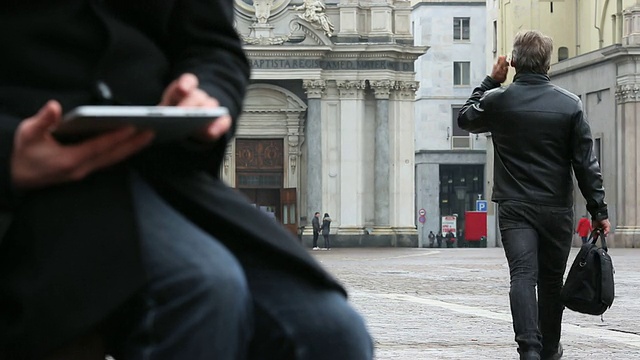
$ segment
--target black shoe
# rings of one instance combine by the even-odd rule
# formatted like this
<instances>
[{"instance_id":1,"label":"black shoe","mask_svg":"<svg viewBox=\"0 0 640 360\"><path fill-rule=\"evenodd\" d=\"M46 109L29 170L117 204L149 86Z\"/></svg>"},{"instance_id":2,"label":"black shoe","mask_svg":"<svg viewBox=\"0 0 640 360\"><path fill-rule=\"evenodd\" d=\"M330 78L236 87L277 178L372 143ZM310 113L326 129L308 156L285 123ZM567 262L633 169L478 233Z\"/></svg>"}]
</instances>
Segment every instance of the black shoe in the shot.
<instances>
[{"instance_id":1,"label":"black shoe","mask_svg":"<svg viewBox=\"0 0 640 360\"><path fill-rule=\"evenodd\" d=\"M541 359L539 354L537 352L533 351L528 351L520 354L520 360L539 360Z\"/></svg>"},{"instance_id":2,"label":"black shoe","mask_svg":"<svg viewBox=\"0 0 640 360\"><path fill-rule=\"evenodd\" d=\"M563 348L561 343L558 343L558 347L556 353L548 357L543 358L542 360L558 360L562 358L563 354Z\"/></svg>"}]
</instances>

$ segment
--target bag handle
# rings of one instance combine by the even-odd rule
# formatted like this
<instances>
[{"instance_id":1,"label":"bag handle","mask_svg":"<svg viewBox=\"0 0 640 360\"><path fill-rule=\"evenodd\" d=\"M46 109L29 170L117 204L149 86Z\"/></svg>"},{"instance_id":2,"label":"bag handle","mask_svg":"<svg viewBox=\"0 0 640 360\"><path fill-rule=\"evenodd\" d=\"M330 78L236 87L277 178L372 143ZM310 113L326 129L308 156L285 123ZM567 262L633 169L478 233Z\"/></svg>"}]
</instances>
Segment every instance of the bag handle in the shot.
<instances>
[{"instance_id":1,"label":"bag handle","mask_svg":"<svg viewBox=\"0 0 640 360\"><path fill-rule=\"evenodd\" d=\"M598 227L591 232L590 237L588 241L589 242L594 245L595 245L598 239L599 238L600 238L603 250L608 253L608 248L606 242L605 236L602 228Z\"/></svg>"},{"instance_id":2,"label":"bag handle","mask_svg":"<svg viewBox=\"0 0 640 360\"><path fill-rule=\"evenodd\" d=\"M606 252L608 252L608 250L604 234L602 229L598 227L594 229L591 233L587 242L587 244L594 245L597 243L598 238L600 238L602 246L602 249ZM584 252L582 255L580 263L579 262L580 267L584 267L586 264L586 259L588 255L588 252Z\"/></svg>"}]
</instances>

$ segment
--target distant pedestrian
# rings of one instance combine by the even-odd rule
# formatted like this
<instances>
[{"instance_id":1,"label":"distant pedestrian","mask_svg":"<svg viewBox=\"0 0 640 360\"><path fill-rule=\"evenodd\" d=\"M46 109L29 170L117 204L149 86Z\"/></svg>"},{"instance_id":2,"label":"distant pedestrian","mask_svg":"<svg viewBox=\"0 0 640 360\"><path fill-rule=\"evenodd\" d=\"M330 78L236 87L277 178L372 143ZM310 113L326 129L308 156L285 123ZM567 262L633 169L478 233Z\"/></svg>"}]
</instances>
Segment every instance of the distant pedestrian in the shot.
<instances>
[{"instance_id":1,"label":"distant pedestrian","mask_svg":"<svg viewBox=\"0 0 640 360\"><path fill-rule=\"evenodd\" d=\"M429 243L429 247L432 248L434 247L434 242L436 237L434 233L431 230L428 235Z\"/></svg>"},{"instance_id":2,"label":"distant pedestrian","mask_svg":"<svg viewBox=\"0 0 640 360\"><path fill-rule=\"evenodd\" d=\"M320 213L316 211L312 220L313 234L313 250L319 250L318 246L317 245L319 235L321 228L319 221Z\"/></svg>"},{"instance_id":3,"label":"distant pedestrian","mask_svg":"<svg viewBox=\"0 0 640 360\"><path fill-rule=\"evenodd\" d=\"M325 250L329 250L331 249L329 236L330 236L330 225L332 220L331 219L328 213L325 213L322 222L322 233L324 240L324 248Z\"/></svg>"},{"instance_id":4,"label":"distant pedestrian","mask_svg":"<svg viewBox=\"0 0 640 360\"><path fill-rule=\"evenodd\" d=\"M583 215L583 216L579 221L577 226L576 233L578 233L581 238L582 242L582 244L585 244L592 229L592 225L590 220L588 219L587 215Z\"/></svg>"},{"instance_id":5,"label":"distant pedestrian","mask_svg":"<svg viewBox=\"0 0 640 360\"><path fill-rule=\"evenodd\" d=\"M453 246L455 242L455 235L452 230L449 230L445 236L446 240L446 244L447 248L452 248L455 246Z\"/></svg>"},{"instance_id":6,"label":"distant pedestrian","mask_svg":"<svg viewBox=\"0 0 640 360\"><path fill-rule=\"evenodd\" d=\"M441 231L439 231L436 236L437 246L439 248L443 247L442 246L442 244L443 236Z\"/></svg>"}]
</instances>

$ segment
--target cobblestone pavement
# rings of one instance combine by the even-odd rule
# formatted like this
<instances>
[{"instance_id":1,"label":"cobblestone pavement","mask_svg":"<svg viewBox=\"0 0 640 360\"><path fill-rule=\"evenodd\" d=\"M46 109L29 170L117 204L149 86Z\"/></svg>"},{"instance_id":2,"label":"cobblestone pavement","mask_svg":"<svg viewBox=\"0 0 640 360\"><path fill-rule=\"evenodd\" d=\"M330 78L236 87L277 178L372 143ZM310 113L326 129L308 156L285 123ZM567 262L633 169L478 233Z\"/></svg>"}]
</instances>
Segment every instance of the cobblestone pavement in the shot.
<instances>
[{"instance_id":1,"label":"cobblestone pavement","mask_svg":"<svg viewBox=\"0 0 640 360\"><path fill-rule=\"evenodd\" d=\"M363 315L375 340L377 360L396 359L408 360L423 359L517 359L508 298L509 285L508 268L502 249L449 249L387 248L381 249L361 248L347 249L335 248L330 251L312 251L313 255L347 287L353 304ZM640 359L640 249L610 249L616 271L616 297L612 308L604 314L604 321L598 316L585 315L565 310L562 340L565 352L564 360L585 359L612 360ZM578 250L573 248L569 261L569 267Z\"/></svg>"}]
</instances>

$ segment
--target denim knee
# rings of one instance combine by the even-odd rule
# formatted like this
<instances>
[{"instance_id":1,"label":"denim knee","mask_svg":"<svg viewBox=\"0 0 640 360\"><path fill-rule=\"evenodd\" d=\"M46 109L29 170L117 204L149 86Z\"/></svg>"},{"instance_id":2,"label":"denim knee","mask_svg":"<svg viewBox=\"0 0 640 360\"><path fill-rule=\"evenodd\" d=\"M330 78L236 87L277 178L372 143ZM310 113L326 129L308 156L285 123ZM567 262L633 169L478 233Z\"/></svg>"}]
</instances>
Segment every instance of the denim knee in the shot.
<instances>
[{"instance_id":1,"label":"denim knee","mask_svg":"<svg viewBox=\"0 0 640 360\"><path fill-rule=\"evenodd\" d=\"M341 358L353 360L367 360L373 358L373 342L363 319L360 314L356 312L346 299L336 293L323 299L324 311L319 312L318 316L323 317L323 323L321 328L314 329L320 336L321 342L325 348L325 352L335 352L335 356L326 358Z\"/></svg>"},{"instance_id":2,"label":"denim knee","mask_svg":"<svg viewBox=\"0 0 640 360\"><path fill-rule=\"evenodd\" d=\"M192 268L184 271L184 283L187 291L191 292L195 301L197 301L206 307L220 308L230 310L236 308L240 310L246 310L250 305L250 294L246 279L240 266L235 260L231 261L220 261L219 257L207 263L199 263Z\"/></svg>"}]
</instances>

